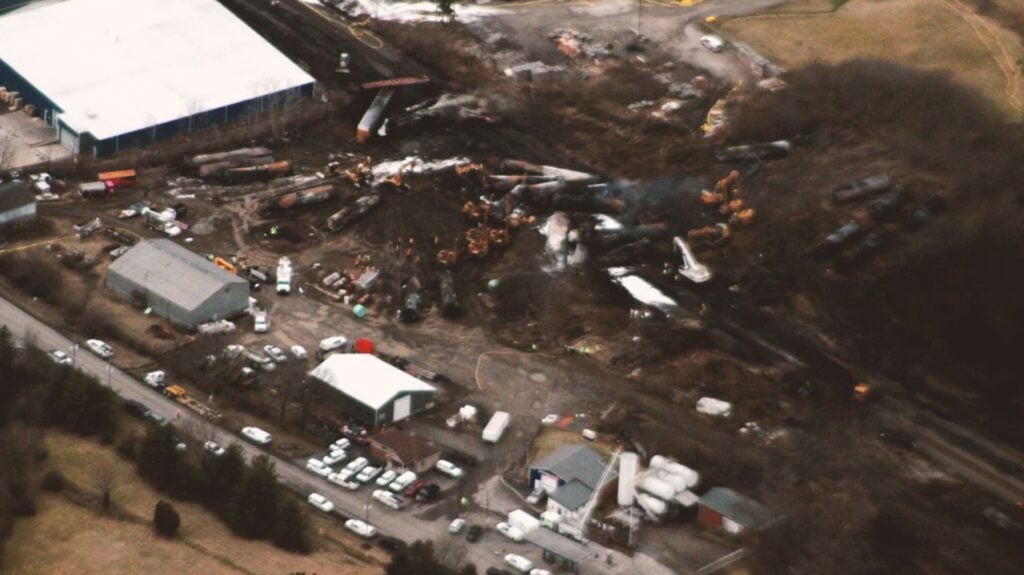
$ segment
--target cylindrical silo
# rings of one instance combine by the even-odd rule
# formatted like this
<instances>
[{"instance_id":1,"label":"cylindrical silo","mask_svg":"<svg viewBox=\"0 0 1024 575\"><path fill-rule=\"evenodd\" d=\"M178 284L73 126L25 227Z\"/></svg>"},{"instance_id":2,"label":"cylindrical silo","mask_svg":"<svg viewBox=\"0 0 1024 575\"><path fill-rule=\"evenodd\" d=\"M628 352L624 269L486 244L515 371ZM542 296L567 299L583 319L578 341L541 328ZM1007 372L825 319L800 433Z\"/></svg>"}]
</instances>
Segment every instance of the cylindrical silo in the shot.
<instances>
[{"instance_id":1,"label":"cylindrical silo","mask_svg":"<svg viewBox=\"0 0 1024 575\"><path fill-rule=\"evenodd\" d=\"M618 493L617 498L618 505L625 507L632 506L634 499L634 484L638 467L638 454L630 452L620 454L619 461Z\"/></svg>"}]
</instances>

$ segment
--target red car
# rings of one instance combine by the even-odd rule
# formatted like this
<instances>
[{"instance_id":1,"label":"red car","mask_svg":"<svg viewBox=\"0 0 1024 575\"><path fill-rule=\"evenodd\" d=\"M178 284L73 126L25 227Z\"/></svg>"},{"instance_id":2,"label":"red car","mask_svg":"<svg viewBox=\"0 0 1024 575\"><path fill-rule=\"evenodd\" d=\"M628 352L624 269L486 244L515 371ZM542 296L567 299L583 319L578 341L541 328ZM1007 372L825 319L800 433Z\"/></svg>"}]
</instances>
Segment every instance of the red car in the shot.
<instances>
[{"instance_id":1,"label":"red car","mask_svg":"<svg viewBox=\"0 0 1024 575\"><path fill-rule=\"evenodd\" d=\"M421 480L417 480L406 488L403 493L408 497L414 497L419 490L425 486L425 482Z\"/></svg>"}]
</instances>

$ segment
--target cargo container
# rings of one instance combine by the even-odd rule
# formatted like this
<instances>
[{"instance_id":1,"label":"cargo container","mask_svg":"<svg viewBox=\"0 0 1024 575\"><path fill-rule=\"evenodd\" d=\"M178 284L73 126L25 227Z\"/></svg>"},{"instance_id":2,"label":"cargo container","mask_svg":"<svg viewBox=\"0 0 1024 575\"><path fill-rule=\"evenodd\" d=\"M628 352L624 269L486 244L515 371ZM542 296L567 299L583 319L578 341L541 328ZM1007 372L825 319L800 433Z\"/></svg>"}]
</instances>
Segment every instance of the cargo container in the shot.
<instances>
[{"instance_id":1,"label":"cargo container","mask_svg":"<svg viewBox=\"0 0 1024 575\"><path fill-rule=\"evenodd\" d=\"M498 442L509 425L510 419L510 415L508 412L498 411L492 417L482 432L482 439L487 442L492 443Z\"/></svg>"},{"instance_id":2,"label":"cargo container","mask_svg":"<svg viewBox=\"0 0 1024 575\"><path fill-rule=\"evenodd\" d=\"M104 196L111 192L103 181L96 181L94 182L87 182L79 185L79 196L87 198Z\"/></svg>"},{"instance_id":3,"label":"cargo container","mask_svg":"<svg viewBox=\"0 0 1024 575\"><path fill-rule=\"evenodd\" d=\"M98 174L97 178L102 181L112 190L123 187L130 187L136 185L137 181L137 175L134 169L103 172Z\"/></svg>"}]
</instances>

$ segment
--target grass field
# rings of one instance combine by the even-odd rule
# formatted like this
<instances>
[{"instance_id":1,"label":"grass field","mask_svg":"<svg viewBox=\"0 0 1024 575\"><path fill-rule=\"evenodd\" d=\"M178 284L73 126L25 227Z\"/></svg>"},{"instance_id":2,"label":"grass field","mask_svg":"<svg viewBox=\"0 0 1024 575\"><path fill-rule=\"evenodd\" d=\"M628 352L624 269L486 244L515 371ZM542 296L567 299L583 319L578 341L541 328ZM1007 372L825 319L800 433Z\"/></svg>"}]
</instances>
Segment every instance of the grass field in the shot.
<instances>
[{"instance_id":1,"label":"grass field","mask_svg":"<svg viewBox=\"0 0 1024 575\"><path fill-rule=\"evenodd\" d=\"M136 477L132 467L116 456L112 450L93 442L49 431L45 441L50 453L46 466L60 470L83 493L82 497L42 492L40 496L39 512L35 517L18 521L12 538L7 544L4 574L70 574L145 573L155 575L189 573L220 574L279 574L296 572L351 575L373 575L382 573L388 557L378 549L364 550L357 539L346 534L338 525L319 517L312 516L315 552L309 556L295 555L279 550L266 543L248 541L234 536L214 516L197 505L173 502L183 519L178 540L170 541L155 536L150 521L154 504L162 497ZM117 519L99 514L90 496L96 497L104 480L113 484L112 500L124 517Z\"/></svg>"},{"instance_id":2,"label":"grass field","mask_svg":"<svg viewBox=\"0 0 1024 575\"><path fill-rule=\"evenodd\" d=\"M974 14L963 0L850 0L831 13L831 0L798 0L769 13L725 21L720 30L729 39L749 44L786 68L794 68L815 60L833 63L861 57L886 59L924 68L948 71L954 78L974 88L1016 120L1023 112L1024 87L1021 81L1021 59L1024 55L1021 38L998 23Z\"/></svg>"}]
</instances>

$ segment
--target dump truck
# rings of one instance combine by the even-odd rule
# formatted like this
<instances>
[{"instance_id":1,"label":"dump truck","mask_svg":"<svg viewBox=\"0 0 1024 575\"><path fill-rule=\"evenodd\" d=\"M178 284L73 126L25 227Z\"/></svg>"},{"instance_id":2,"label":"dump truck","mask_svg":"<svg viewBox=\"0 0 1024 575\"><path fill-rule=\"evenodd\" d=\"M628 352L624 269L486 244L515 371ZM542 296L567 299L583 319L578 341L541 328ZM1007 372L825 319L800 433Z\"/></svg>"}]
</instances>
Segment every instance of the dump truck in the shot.
<instances>
[{"instance_id":1,"label":"dump truck","mask_svg":"<svg viewBox=\"0 0 1024 575\"><path fill-rule=\"evenodd\" d=\"M192 398L188 397L186 390L181 387L176 385L172 385L164 388L163 393L164 395L207 419L217 419L221 417L221 413Z\"/></svg>"},{"instance_id":2,"label":"dump truck","mask_svg":"<svg viewBox=\"0 0 1024 575\"><path fill-rule=\"evenodd\" d=\"M493 415L482 432L482 438L485 442L496 443L502 437L510 422L511 417L508 412L500 411L496 411Z\"/></svg>"}]
</instances>

